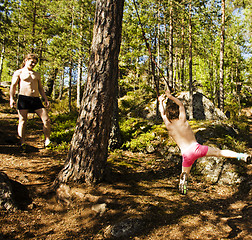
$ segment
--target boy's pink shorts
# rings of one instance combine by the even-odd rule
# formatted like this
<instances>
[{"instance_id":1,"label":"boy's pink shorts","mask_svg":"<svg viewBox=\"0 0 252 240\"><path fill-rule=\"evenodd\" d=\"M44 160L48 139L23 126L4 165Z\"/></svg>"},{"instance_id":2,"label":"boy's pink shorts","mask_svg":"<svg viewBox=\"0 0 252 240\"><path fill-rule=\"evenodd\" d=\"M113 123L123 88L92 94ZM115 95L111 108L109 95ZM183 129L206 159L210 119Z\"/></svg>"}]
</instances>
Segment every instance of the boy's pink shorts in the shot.
<instances>
[{"instance_id":1,"label":"boy's pink shorts","mask_svg":"<svg viewBox=\"0 0 252 240\"><path fill-rule=\"evenodd\" d=\"M188 167L192 166L196 159L197 160L199 158L206 156L206 155L208 151L208 146L197 144L199 143L194 143L196 144L192 144L182 155L183 159L182 166L184 167Z\"/></svg>"}]
</instances>

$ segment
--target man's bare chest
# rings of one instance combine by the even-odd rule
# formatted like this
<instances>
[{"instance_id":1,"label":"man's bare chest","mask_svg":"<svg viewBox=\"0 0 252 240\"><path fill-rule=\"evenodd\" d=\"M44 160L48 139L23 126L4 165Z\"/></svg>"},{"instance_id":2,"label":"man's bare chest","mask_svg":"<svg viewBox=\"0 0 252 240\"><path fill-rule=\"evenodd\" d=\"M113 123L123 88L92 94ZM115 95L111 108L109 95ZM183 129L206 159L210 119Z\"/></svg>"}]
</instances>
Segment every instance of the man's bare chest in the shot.
<instances>
[{"instance_id":1,"label":"man's bare chest","mask_svg":"<svg viewBox=\"0 0 252 240\"><path fill-rule=\"evenodd\" d=\"M35 83L37 82L36 78L36 74L34 72L28 71L24 71L26 72L22 72L20 75L20 80L24 82L32 84L33 83L37 84Z\"/></svg>"}]
</instances>

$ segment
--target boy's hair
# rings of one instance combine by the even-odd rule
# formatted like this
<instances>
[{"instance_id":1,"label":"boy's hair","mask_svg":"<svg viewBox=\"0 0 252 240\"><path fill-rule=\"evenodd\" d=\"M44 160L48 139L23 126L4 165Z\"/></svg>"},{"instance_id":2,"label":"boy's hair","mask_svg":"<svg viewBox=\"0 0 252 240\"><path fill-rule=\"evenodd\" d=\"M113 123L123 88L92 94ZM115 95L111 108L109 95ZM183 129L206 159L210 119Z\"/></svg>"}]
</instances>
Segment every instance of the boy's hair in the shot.
<instances>
[{"instance_id":1,"label":"boy's hair","mask_svg":"<svg viewBox=\"0 0 252 240\"><path fill-rule=\"evenodd\" d=\"M25 60L29 60L32 59L37 61L35 62L38 62L38 58L36 54L32 53L30 53L26 55L21 66L23 68L25 65Z\"/></svg>"},{"instance_id":2,"label":"boy's hair","mask_svg":"<svg viewBox=\"0 0 252 240\"><path fill-rule=\"evenodd\" d=\"M168 119L169 120L178 119L179 117L179 107L175 102L168 98L166 102L166 104L165 113Z\"/></svg>"}]
</instances>

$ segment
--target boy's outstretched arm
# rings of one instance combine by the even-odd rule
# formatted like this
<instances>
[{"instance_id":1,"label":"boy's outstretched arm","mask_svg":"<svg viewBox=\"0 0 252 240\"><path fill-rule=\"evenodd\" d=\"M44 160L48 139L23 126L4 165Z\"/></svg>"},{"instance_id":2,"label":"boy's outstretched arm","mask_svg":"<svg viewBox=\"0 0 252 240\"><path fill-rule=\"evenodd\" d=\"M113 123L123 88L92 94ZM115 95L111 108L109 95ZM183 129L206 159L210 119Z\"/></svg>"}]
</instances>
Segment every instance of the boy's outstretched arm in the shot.
<instances>
[{"instance_id":1,"label":"boy's outstretched arm","mask_svg":"<svg viewBox=\"0 0 252 240\"><path fill-rule=\"evenodd\" d=\"M183 106L183 104L180 100L173 96L171 94L169 91L166 91L165 95L170 99L176 103L177 105L182 106Z\"/></svg>"},{"instance_id":2,"label":"boy's outstretched arm","mask_svg":"<svg viewBox=\"0 0 252 240\"><path fill-rule=\"evenodd\" d=\"M166 126L169 124L169 121L165 113L165 109L164 102L166 99L166 98L164 94L160 96L159 95L158 101L159 99L159 110L161 114L161 116Z\"/></svg>"},{"instance_id":3,"label":"boy's outstretched arm","mask_svg":"<svg viewBox=\"0 0 252 240\"><path fill-rule=\"evenodd\" d=\"M171 95L170 91L166 91L166 96L174 102L179 106L179 119L186 121L186 113L183 103L177 98Z\"/></svg>"},{"instance_id":4,"label":"boy's outstretched arm","mask_svg":"<svg viewBox=\"0 0 252 240\"><path fill-rule=\"evenodd\" d=\"M165 106L164 108L165 95L163 94L158 97L159 105L159 110L161 114L162 118L165 114Z\"/></svg>"}]
</instances>

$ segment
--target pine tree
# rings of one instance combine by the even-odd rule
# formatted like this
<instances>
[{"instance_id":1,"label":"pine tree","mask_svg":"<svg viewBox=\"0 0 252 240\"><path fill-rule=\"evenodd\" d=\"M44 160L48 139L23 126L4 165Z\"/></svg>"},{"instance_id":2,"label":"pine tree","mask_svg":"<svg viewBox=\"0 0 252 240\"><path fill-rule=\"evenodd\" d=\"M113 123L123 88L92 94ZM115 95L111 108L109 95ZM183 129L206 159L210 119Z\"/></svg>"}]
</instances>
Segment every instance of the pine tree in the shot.
<instances>
[{"instance_id":1,"label":"pine tree","mask_svg":"<svg viewBox=\"0 0 252 240\"><path fill-rule=\"evenodd\" d=\"M69 153L64 167L57 177L55 183L74 181L84 181L90 184L95 183L101 180L104 174L106 164L108 149L108 143L111 126L111 121L113 110L113 101L116 96L116 84L118 76L118 58L120 46L123 10L124 0L98 0L96 6L96 13L92 46L91 49L91 55L88 72L87 87L83 97L82 104L75 132L71 142Z\"/></svg>"}]
</instances>

